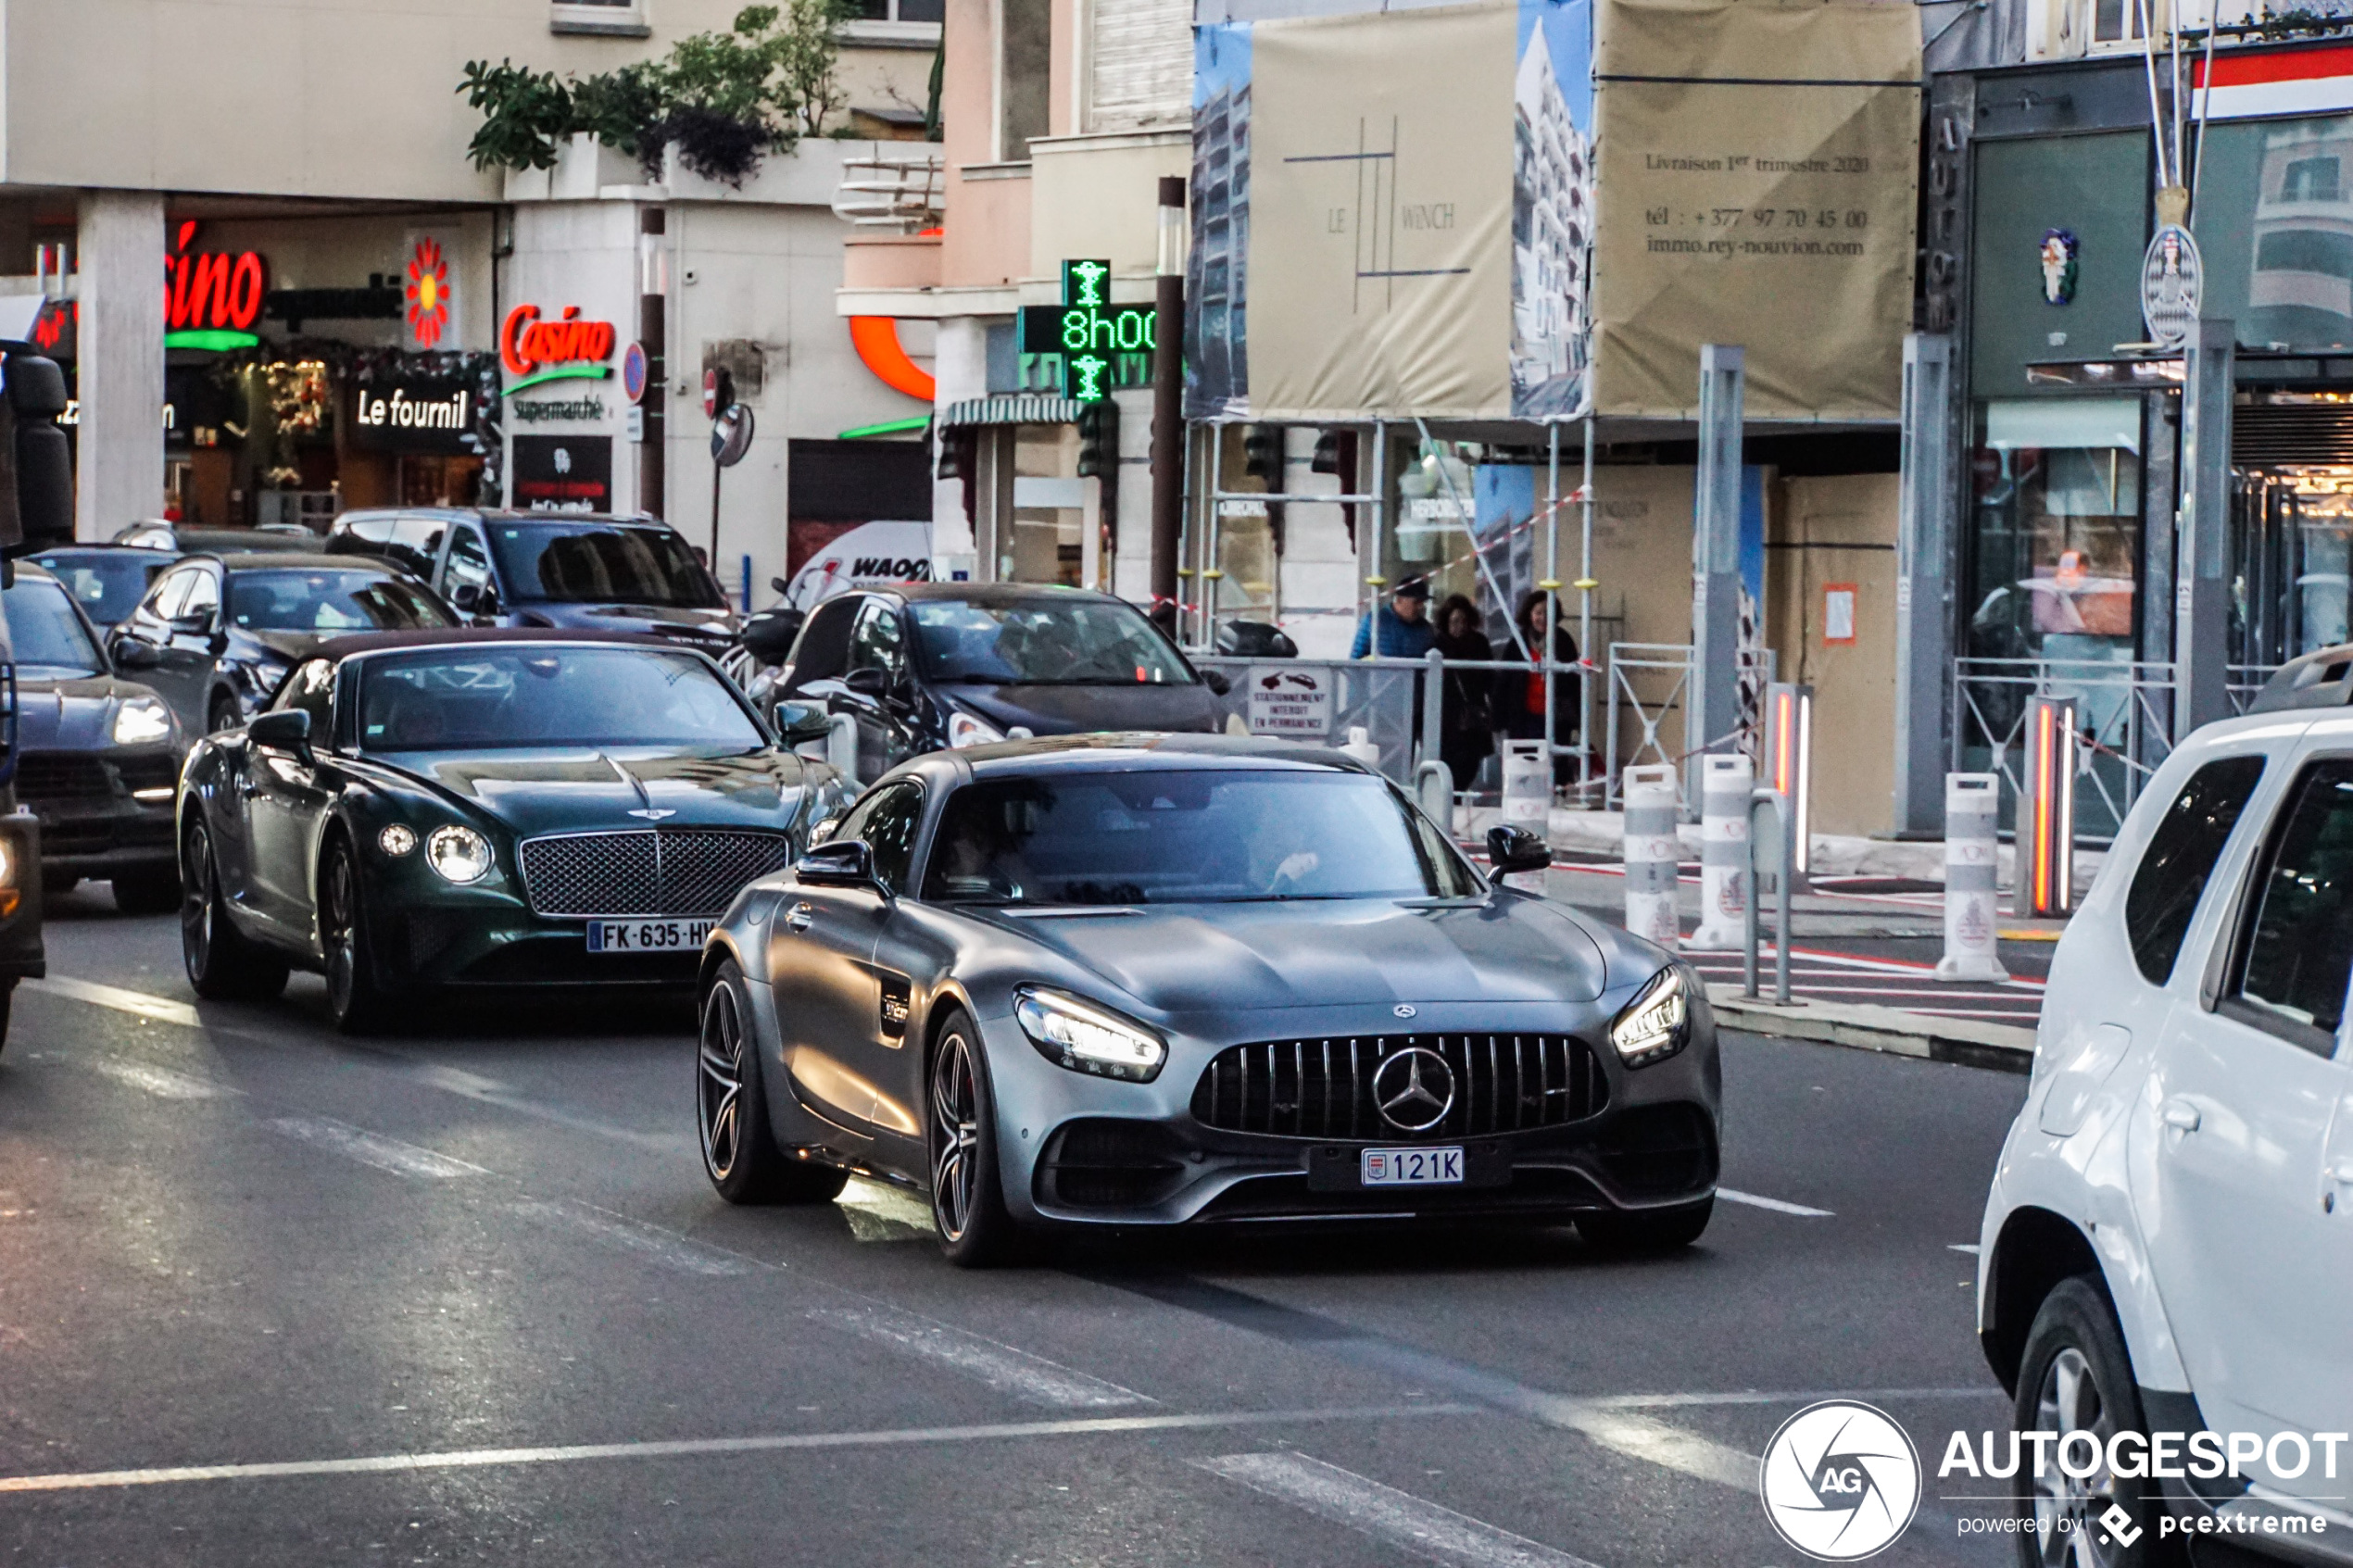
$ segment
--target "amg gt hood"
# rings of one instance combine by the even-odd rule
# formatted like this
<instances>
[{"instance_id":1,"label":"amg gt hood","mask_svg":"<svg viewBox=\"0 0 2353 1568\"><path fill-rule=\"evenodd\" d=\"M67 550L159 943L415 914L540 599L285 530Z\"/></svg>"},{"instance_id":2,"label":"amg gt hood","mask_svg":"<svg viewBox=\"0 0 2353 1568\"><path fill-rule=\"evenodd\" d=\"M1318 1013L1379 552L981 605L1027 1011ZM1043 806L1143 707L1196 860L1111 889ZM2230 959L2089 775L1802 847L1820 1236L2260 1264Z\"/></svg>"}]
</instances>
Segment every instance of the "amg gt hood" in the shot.
<instances>
[{"instance_id":1,"label":"amg gt hood","mask_svg":"<svg viewBox=\"0 0 2353 1568\"><path fill-rule=\"evenodd\" d=\"M1144 1005L1173 1013L1401 1002L1586 1002L1604 990L1604 954L1574 918L1540 901L1505 897L1481 905L1423 907L1389 900L1263 902L1148 909L1137 914L1042 919L1000 913L1002 923L1084 965Z\"/></svg>"},{"instance_id":2,"label":"amg gt hood","mask_svg":"<svg viewBox=\"0 0 2353 1568\"><path fill-rule=\"evenodd\" d=\"M156 696L149 687L101 675L66 678L22 677L19 682L19 746L28 751L97 751L111 746L114 717L123 701Z\"/></svg>"},{"instance_id":3,"label":"amg gt hood","mask_svg":"<svg viewBox=\"0 0 2353 1568\"><path fill-rule=\"evenodd\" d=\"M495 817L521 838L546 833L691 826L736 826L784 831L799 809L803 779L798 760L770 749L736 754L642 747L614 747L602 750L576 748L481 752L414 752L382 756L380 760Z\"/></svg>"},{"instance_id":4,"label":"amg gt hood","mask_svg":"<svg viewBox=\"0 0 2353 1568\"><path fill-rule=\"evenodd\" d=\"M1213 696L1204 686L1141 684L1045 685L1025 684L990 685L961 683L941 688L942 694L1003 730L1021 725L1040 735L1107 731L1214 732L1220 727Z\"/></svg>"}]
</instances>

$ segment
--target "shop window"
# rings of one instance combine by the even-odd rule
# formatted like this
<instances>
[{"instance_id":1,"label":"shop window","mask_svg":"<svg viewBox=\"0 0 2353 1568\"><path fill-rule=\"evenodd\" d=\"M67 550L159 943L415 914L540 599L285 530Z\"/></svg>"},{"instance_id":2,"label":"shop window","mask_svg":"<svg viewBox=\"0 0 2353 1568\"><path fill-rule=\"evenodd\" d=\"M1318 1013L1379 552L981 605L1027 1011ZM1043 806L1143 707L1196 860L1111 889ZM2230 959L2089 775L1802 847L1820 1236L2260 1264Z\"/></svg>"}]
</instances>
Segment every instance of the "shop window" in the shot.
<instances>
[{"instance_id":1,"label":"shop window","mask_svg":"<svg viewBox=\"0 0 2353 1568\"><path fill-rule=\"evenodd\" d=\"M853 29L857 21L921 23L937 26L944 21L944 0L855 0L851 9Z\"/></svg>"},{"instance_id":2,"label":"shop window","mask_svg":"<svg viewBox=\"0 0 2353 1568\"><path fill-rule=\"evenodd\" d=\"M647 37L652 31L646 19L644 0L552 0L550 24L553 32L614 36Z\"/></svg>"},{"instance_id":3,"label":"shop window","mask_svg":"<svg viewBox=\"0 0 2353 1568\"><path fill-rule=\"evenodd\" d=\"M2141 529L2141 405L2136 398L1995 401L1982 406L1972 462L1971 595L1968 638L1971 657L2123 660L2133 659Z\"/></svg>"},{"instance_id":4,"label":"shop window","mask_svg":"<svg viewBox=\"0 0 2353 1568\"><path fill-rule=\"evenodd\" d=\"M2309 272L2353 282L2353 236L2337 231L2314 229L2284 229L2264 233L2257 241L2255 268L2261 271L2282 270Z\"/></svg>"},{"instance_id":5,"label":"shop window","mask_svg":"<svg viewBox=\"0 0 2353 1568\"><path fill-rule=\"evenodd\" d=\"M2335 116L2215 125L2204 138L2196 231L2207 261L2206 312L2234 320L2239 343L2247 348L2335 349L2353 345L2353 191L2343 177L2346 157L2353 155L2353 116Z\"/></svg>"}]
</instances>

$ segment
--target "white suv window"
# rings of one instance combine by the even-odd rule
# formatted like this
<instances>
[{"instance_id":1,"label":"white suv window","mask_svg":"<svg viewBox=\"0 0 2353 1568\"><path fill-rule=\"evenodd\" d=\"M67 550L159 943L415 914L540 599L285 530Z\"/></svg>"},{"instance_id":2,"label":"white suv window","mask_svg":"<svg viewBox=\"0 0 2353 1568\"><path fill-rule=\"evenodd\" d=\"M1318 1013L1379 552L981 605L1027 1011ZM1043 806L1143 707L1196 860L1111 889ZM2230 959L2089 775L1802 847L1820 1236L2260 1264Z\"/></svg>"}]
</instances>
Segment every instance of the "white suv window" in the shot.
<instances>
[{"instance_id":1,"label":"white suv window","mask_svg":"<svg viewBox=\"0 0 2353 1568\"><path fill-rule=\"evenodd\" d=\"M2193 775L2154 830L2124 901L2126 931L2137 967L2151 985L2167 985L2208 881L2264 769L2261 756L2225 758L2202 767Z\"/></svg>"},{"instance_id":2,"label":"white suv window","mask_svg":"<svg viewBox=\"0 0 2353 1568\"><path fill-rule=\"evenodd\" d=\"M2313 762L2297 780L2249 889L2251 908L2235 957L2234 983L2227 993L2239 1017L2323 1057L2334 1054L2353 963L2353 759Z\"/></svg>"}]
</instances>

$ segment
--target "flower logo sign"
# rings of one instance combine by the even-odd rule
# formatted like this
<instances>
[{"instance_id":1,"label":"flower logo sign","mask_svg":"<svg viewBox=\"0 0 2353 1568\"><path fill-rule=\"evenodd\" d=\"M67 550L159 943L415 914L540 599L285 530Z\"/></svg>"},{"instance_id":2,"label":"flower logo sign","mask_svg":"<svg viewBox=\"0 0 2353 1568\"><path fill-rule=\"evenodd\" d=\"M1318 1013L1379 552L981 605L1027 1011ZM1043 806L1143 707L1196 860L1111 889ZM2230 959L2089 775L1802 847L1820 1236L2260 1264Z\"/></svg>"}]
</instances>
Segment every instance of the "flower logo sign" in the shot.
<instances>
[{"instance_id":1,"label":"flower logo sign","mask_svg":"<svg viewBox=\"0 0 2353 1568\"><path fill-rule=\"evenodd\" d=\"M451 292L447 259L440 241L429 236L418 239L406 269L406 317L411 336L419 349L434 348L449 328Z\"/></svg>"},{"instance_id":2,"label":"flower logo sign","mask_svg":"<svg viewBox=\"0 0 2353 1568\"><path fill-rule=\"evenodd\" d=\"M2047 304L2063 307L2070 304L2076 292L2080 268L2080 243L2074 232L2062 229L2052 229L2044 233L2039 249L2039 259L2044 296Z\"/></svg>"}]
</instances>

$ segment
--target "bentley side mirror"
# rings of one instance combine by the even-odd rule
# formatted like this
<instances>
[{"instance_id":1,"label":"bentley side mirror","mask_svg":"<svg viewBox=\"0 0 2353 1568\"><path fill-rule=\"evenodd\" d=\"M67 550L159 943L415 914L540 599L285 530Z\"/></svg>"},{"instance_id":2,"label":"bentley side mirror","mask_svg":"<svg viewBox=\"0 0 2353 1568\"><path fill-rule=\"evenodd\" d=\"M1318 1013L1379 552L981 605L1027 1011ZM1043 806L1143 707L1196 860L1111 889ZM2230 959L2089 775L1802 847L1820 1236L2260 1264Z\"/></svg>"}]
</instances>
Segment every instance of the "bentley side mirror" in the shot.
<instances>
[{"instance_id":1,"label":"bentley side mirror","mask_svg":"<svg viewBox=\"0 0 2353 1568\"><path fill-rule=\"evenodd\" d=\"M1552 865L1552 849L1540 835L1522 826L1499 826L1490 830L1487 838L1491 872L1495 876L1542 870Z\"/></svg>"},{"instance_id":2,"label":"bentley side mirror","mask_svg":"<svg viewBox=\"0 0 2353 1568\"><path fill-rule=\"evenodd\" d=\"M831 729L828 714L822 706L807 702L788 700L777 703L774 711L774 721L783 742L788 746L826 738Z\"/></svg>"},{"instance_id":3,"label":"bentley side mirror","mask_svg":"<svg viewBox=\"0 0 2353 1568\"><path fill-rule=\"evenodd\" d=\"M795 879L809 885L869 887L884 892L874 872L872 847L862 839L837 840L810 847L794 864Z\"/></svg>"},{"instance_id":4,"label":"bentley side mirror","mask_svg":"<svg viewBox=\"0 0 2353 1568\"><path fill-rule=\"evenodd\" d=\"M261 748L290 753L308 765L312 759L310 741L311 714L301 709L285 709L261 714L248 723L246 729L249 744Z\"/></svg>"}]
</instances>

